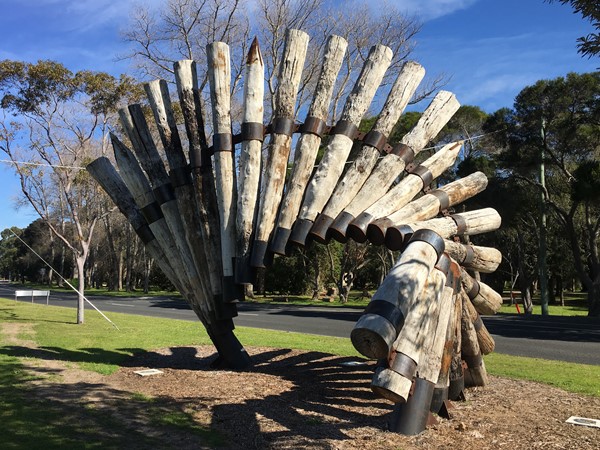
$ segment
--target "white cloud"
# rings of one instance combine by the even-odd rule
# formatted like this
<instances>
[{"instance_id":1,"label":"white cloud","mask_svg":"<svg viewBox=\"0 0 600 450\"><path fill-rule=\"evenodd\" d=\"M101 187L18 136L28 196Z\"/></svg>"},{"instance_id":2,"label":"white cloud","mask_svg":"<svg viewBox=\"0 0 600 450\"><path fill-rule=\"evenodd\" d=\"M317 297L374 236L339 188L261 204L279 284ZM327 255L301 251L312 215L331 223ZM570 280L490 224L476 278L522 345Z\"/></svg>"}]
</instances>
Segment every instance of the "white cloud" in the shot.
<instances>
[{"instance_id":1,"label":"white cloud","mask_svg":"<svg viewBox=\"0 0 600 450\"><path fill-rule=\"evenodd\" d=\"M393 3L400 11L404 11L411 15L416 15L425 21L430 20L450 14L467 8L478 2L480 0L397 0Z\"/></svg>"}]
</instances>

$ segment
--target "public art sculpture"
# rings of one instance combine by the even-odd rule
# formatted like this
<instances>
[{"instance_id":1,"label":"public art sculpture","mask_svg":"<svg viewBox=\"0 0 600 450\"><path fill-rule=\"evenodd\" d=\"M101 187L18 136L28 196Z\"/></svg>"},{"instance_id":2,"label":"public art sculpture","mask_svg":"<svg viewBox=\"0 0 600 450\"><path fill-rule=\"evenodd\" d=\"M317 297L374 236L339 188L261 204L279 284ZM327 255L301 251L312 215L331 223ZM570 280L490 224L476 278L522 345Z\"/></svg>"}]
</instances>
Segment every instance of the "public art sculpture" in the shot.
<instances>
[{"instance_id":1,"label":"public art sculpture","mask_svg":"<svg viewBox=\"0 0 600 450\"><path fill-rule=\"evenodd\" d=\"M112 137L116 166L103 156L86 167L128 219L148 251L197 314L218 351L216 368L245 369L252 362L233 332L237 301L243 300L243 284L253 283L256 270L268 266L274 255L286 256L292 246L316 245L330 240L366 242L399 251L399 259L376 292L350 335L354 347L367 358L379 360L371 385L372 391L396 404L390 429L405 434L416 434L425 429L430 410L437 413L462 395L465 386L485 386L487 377L482 355L494 350L494 344L479 315L498 312L502 297L476 278L478 272L494 272L501 260L500 251L464 243L458 237L493 231L500 226L500 215L490 208L451 214L450 209L485 189L487 177L479 172L432 190L432 183L455 162L462 143L450 143L417 165L413 160L440 131L460 106L454 95L443 90L435 96L415 126L396 144L387 139L425 74L423 67L412 61L404 63L370 132L358 133L358 125L368 109L392 59L392 50L382 45L373 46L335 125L327 125L332 93L348 43L334 35L327 42L314 95L302 124L297 122L296 99L308 46L308 34L288 29L270 121L264 122L264 66L256 40L247 57L241 132L232 134L229 47L219 41L207 46L212 122L212 145L206 135L203 110L194 61L186 60L174 64L179 106L185 122L185 138L181 138L167 83L160 79L144 85L162 147L156 144L142 107L137 103L119 111L125 138ZM286 183L286 172L294 144L293 165ZM324 155L314 169L320 146L325 146ZM360 149L347 165L351 149L357 144ZM237 162L234 147L240 148Z\"/></svg>"}]
</instances>

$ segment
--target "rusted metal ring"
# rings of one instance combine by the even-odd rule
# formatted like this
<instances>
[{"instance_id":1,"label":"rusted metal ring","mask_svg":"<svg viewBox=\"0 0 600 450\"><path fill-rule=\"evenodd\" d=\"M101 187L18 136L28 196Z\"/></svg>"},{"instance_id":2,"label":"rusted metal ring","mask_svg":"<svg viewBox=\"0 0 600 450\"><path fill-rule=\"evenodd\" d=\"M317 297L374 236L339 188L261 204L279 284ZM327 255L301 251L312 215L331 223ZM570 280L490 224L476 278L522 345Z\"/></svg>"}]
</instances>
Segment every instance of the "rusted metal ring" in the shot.
<instances>
[{"instance_id":1,"label":"rusted metal ring","mask_svg":"<svg viewBox=\"0 0 600 450\"><path fill-rule=\"evenodd\" d=\"M409 146L403 143L399 143L392 148L389 153L397 156L404 161L406 165L407 165L413 161L415 156L415 151Z\"/></svg>"},{"instance_id":2,"label":"rusted metal ring","mask_svg":"<svg viewBox=\"0 0 600 450\"><path fill-rule=\"evenodd\" d=\"M466 251L466 255L463 261L462 262L463 264L468 265L472 263L474 261L475 257L475 253L474 249L472 245L464 245Z\"/></svg>"},{"instance_id":3,"label":"rusted metal ring","mask_svg":"<svg viewBox=\"0 0 600 450\"><path fill-rule=\"evenodd\" d=\"M448 194L443 190L439 189L435 189L430 191L427 194L435 196L438 200L440 204L439 212L440 211L441 212L448 209L450 205L450 200Z\"/></svg>"},{"instance_id":4,"label":"rusted metal ring","mask_svg":"<svg viewBox=\"0 0 600 450\"><path fill-rule=\"evenodd\" d=\"M155 240L155 236L149 227L148 224L144 224L134 230L136 231L135 232L145 245L146 245L154 240Z\"/></svg>"},{"instance_id":5,"label":"rusted metal ring","mask_svg":"<svg viewBox=\"0 0 600 450\"><path fill-rule=\"evenodd\" d=\"M455 294L459 292L460 288L460 265L453 260L451 260L450 268L447 275L446 285L452 287Z\"/></svg>"},{"instance_id":6,"label":"rusted metal ring","mask_svg":"<svg viewBox=\"0 0 600 450\"><path fill-rule=\"evenodd\" d=\"M145 219L148 224L151 224L163 218L164 216L160 207L157 202L152 202L145 206L146 207L141 208L141 212Z\"/></svg>"},{"instance_id":7,"label":"rusted metal ring","mask_svg":"<svg viewBox=\"0 0 600 450\"><path fill-rule=\"evenodd\" d=\"M366 135L362 141L363 145L370 146L376 148L380 153L387 142L387 136L380 132L375 130L370 130Z\"/></svg>"},{"instance_id":8,"label":"rusted metal ring","mask_svg":"<svg viewBox=\"0 0 600 450\"><path fill-rule=\"evenodd\" d=\"M372 300L367 306L362 314L372 314L380 316L386 319L393 325L397 332L400 331L404 323L405 318L401 310L396 305L384 300Z\"/></svg>"},{"instance_id":9,"label":"rusted metal ring","mask_svg":"<svg viewBox=\"0 0 600 450\"><path fill-rule=\"evenodd\" d=\"M263 124L259 122L245 122L241 124L241 130L240 137L241 141L247 141L256 140L262 142L264 141L265 132L265 128Z\"/></svg>"},{"instance_id":10,"label":"rusted metal ring","mask_svg":"<svg viewBox=\"0 0 600 450\"><path fill-rule=\"evenodd\" d=\"M304 122L300 127L300 132L304 134L313 134L322 139L323 134L327 131L327 127L326 122L322 119L318 117L312 116L307 116Z\"/></svg>"},{"instance_id":11,"label":"rusted metal ring","mask_svg":"<svg viewBox=\"0 0 600 450\"><path fill-rule=\"evenodd\" d=\"M449 271L451 263L451 260L447 253L443 252L440 256L435 266L436 269L447 275Z\"/></svg>"},{"instance_id":12,"label":"rusted metal ring","mask_svg":"<svg viewBox=\"0 0 600 450\"><path fill-rule=\"evenodd\" d=\"M162 185L157 187L153 191L155 198L159 205L162 205L170 201L175 200L174 192L171 183L166 183Z\"/></svg>"},{"instance_id":13,"label":"rusted metal ring","mask_svg":"<svg viewBox=\"0 0 600 450\"><path fill-rule=\"evenodd\" d=\"M419 176L422 180L424 189L432 183L433 179L433 175L431 171L426 167L422 165L418 165L411 170L410 173Z\"/></svg>"},{"instance_id":14,"label":"rusted metal ring","mask_svg":"<svg viewBox=\"0 0 600 450\"><path fill-rule=\"evenodd\" d=\"M415 231L412 235L410 239L409 244L415 241L421 241L425 242L429 244L433 247L437 254L438 261L445 249L445 244L443 239L440 235L433 231L428 229L420 229Z\"/></svg>"},{"instance_id":15,"label":"rusted metal ring","mask_svg":"<svg viewBox=\"0 0 600 450\"><path fill-rule=\"evenodd\" d=\"M468 293L467 291L467 295L472 301L479 294L480 290L480 286L478 282L478 281L473 278L472 281L473 283L471 288Z\"/></svg>"},{"instance_id":16,"label":"rusted metal ring","mask_svg":"<svg viewBox=\"0 0 600 450\"><path fill-rule=\"evenodd\" d=\"M295 128L295 124L294 119L285 117L278 117L273 120L271 127L271 133L274 134L284 135L290 137L293 135Z\"/></svg>"},{"instance_id":17,"label":"rusted metal ring","mask_svg":"<svg viewBox=\"0 0 600 450\"><path fill-rule=\"evenodd\" d=\"M332 129L331 134L340 134L345 136L353 140L357 137L358 132L358 128L353 122L344 120L339 120L336 124L334 128Z\"/></svg>"},{"instance_id":18,"label":"rusted metal ring","mask_svg":"<svg viewBox=\"0 0 600 450\"><path fill-rule=\"evenodd\" d=\"M218 133L213 135L213 153L222 152L229 152L233 151L233 139L231 133Z\"/></svg>"},{"instance_id":19,"label":"rusted metal ring","mask_svg":"<svg viewBox=\"0 0 600 450\"><path fill-rule=\"evenodd\" d=\"M390 369L399 374L410 380L412 380L416 373L417 369L417 363L411 358L405 354L400 352L394 352L395 356L393 360L390 364Z\"/></svg>"},{"instance_id":20,"label":"rusted metal ring","mask_svg":"<svg viewBox=\"0 0 600 450\"><path fill-rule=\"evenodd\" d=\"M183 167L179 167L171 170L169 174L172 185L176 188L192 184L192 179L190 173L190 166L185 166Z\"/></svg>"},{"instance_id":21,"label":"rusted metal ring","mask_svg":"<svg viewBox=\"0 0 600 450\"><path fill-rule=\"evenodd\" d=\"M456 234L460 235L464 234L467 230L467 223L463 216L462 216L458 214L450 215L450 216L455 222L457 227L457 231Z\"/></svg>"}]
</instances>

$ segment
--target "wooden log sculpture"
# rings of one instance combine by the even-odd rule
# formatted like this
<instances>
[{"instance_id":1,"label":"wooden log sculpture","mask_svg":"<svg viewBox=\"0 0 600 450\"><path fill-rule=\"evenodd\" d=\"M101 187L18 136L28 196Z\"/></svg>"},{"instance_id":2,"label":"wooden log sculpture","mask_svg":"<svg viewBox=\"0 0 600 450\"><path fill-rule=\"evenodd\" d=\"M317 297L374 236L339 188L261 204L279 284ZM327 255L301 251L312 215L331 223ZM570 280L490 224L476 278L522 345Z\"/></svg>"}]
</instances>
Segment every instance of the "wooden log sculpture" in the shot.
<instances>
[{"instance_id":1,"label":"wooden log sculpture","mask_svg":"<svg viewBox=\"0 0 600 450\"><path fill-rule=\"evenodd\" d=\"M174 106L166 81L157 80L144 85L154 121L148 124L142 105L132 105L119 111L124 136L111 135L117 169L106 156L93 161L87 168L131 224L148 251L201 320L217 350L216 368L246 369L252 362L233 332L237 301L243 300L243 285L255 282L255 269L268 267L273 255L287 255L291 246L337 239L383 245L401 253L351 332L352 343L362 355L380 360L372 381L373 391L397 404L390 429L411 435L423 431L430 409L437 413L446 400L464 398L464 386L485 386L487 379L482 355L494 350L494 342L479 316L498 312L502 298L473 274L494 272L502 260L501 253L490 247L461 243L459 238L497 230L501 216L491 208L453 213L452 208L484 190L488 179L480 172L432 189L431 185L455 163L462 142L449 143L426 158L419 156L460 106L452 93L440 91L415 125L398 143L388 142L390 133L423 77L424 69L414 61L404 63L370 132L361 135L357 131L392 60L391 49L377 44L371 50L338 119L328 117L333 91L348 43L339 36L331 36L325 46L315 91L302 124L296 124L296 101L309 39L301 30L287 30L271 118L264 124L264 65L257 39L253 40L246 62L240 134L233 133L229 46L219 41L206 47L212 130L212 146L205 129L204 108L194 61L184 60L173 65L179 109ZM284 187L294 133L299 133L289 179ZM325 154L313 172L319 147L325 143ZM185 134L181 133L175 110L181 110ZM353 160L348 160L352 146L358 148Z\"/></svg>"}]
</instances>

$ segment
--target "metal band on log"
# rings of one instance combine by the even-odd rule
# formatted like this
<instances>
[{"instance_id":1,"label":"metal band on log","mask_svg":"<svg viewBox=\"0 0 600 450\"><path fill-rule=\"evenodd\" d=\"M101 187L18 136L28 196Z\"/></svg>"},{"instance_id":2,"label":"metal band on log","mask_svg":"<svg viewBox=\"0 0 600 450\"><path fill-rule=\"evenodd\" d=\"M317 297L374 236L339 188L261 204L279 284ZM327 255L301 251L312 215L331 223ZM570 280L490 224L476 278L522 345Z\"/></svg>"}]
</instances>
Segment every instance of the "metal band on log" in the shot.
<instances>
[{"instance_id":1,"label":"metal band on log","mask_svg":"<svg viewBox=\"0 0 600 450\"><path fill-rule=\"evenodd\" d=\"M347 236L357 242L365 242L367 239L367 231L368 227L374 220L385 217L401 208L412 200L418 193L424 189L423 181L421 177L415 173L408 173L398 184L393 187L353 220L348 226L347 231ZM435 179L451 166L453 165L459 153L461 146L461 142L457 142L446 145L419 165L427 168Z\"/></svg>"},{"instance_id":2,"label":"metal band on log","mask_svg":"<svg viewBox=\"0 0 600 450\"><path fill-rule=\"evenodd\" d=\"M346 216L338 217L338 215L357 193L371 172L381 155L389 135L415 92L425 73L423 67L416 62L408 61L403 66L372 129L363 140L360 152L356 155L352 164L338 182L330 198L319 217L328 217L331 221L328 225L326 221L319 221L319 228L314 225L311 231L311 237L323 243L327 237L328 229L333 238L341 241L345 241L345 231L347 227Z\"/></svg>"},{"instance_id":3,"label":"metal band on log","mask_svg":"<svg viewBox=\"0 0 600 450\"><path fill-rule=\"evenodd\" d=\"M251 259L251 266L257 268L265 267L269 239L274 228L277 212L282 198L287 164L291 148L291 130L279 129L275 127L269 145L257 220L256 233L253 245ZM273 119L272 123L276 125L284 122L293 124L295 113L295 107L298 89L306 56L309 38L307 34L299 30L287 30L275 97Z\"/></svg>"},{"instance_id":4,"label":"metal band on log","mask_svg":"<svg viewBox=\"0 0 600 450\"><path fill-rule=\"evenodd\" d=\"M338 36L330 36L326 43L321 70L311 104L297 143L294 155L294 163L291 175L286 187L286 191L279 214L277 225L270 248L276 254L284 255L293 224L299 212L303 195L313 169L319 148L322 141L322 132L325 127L334 87L348 44L346 40Z\"/></svg>"},{"instance_id":5,"label":"metal band on log","mask_svg":"<svg viewBox=\"0 0 600 450\"><path fill-rule=\"evenodd\" d=\"M297 245L304 245L309 231L318 214L323 208L329 199L343 170L346 161L353 144L354 132L342 131L342 125L346 125L345 129L356 130L363 116L366 112L385 73L391 62L393 52L388 47L381 45L375 45L370 52L359 76L352 90L347 99L340 118L326 149L322 159L306 190L301 208L290 237L290 241Z\"/></svg>"},{"instance_id":6,"label":"metal band on log","mask_svg":"<svg viewBox=\"0 0 600 450\"><path fill-rule=\"evenodd\" d=\"M368 208L387 192L395 181L403 172L406 166L405 156L391 152L384 157L380 159L359 191L340 214L345 214L345 223L349 223L356 217ZM454 95L446 91L440 91L432 101L412 130L402 138L401 144L410 147L414 155L418 154L440 131L458 109L459 104Z\"/></svg>"},{"instance_id":7,"label":"metal band on log","mask_svg":"<svg viewBox=\"0 0 600 450\"><path fill-rule=\"evenodd\" d=\"M399 308L405 317L411 304L412 305L421 292L431 270L444 250L442 239L434 233L424 230L414 234L406 249L402 254L396 264L390 271L379 288L372 297L371 302L382 300L388 302L394 307ZM373 359L387 358L398 335L396 327L389 319L380 315L369 313L368 308L357 322L351 333L351 339L354 346L361 354Z\"/></svg>"}]
</instances>

